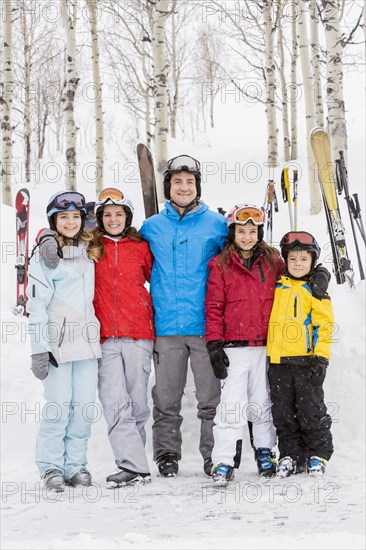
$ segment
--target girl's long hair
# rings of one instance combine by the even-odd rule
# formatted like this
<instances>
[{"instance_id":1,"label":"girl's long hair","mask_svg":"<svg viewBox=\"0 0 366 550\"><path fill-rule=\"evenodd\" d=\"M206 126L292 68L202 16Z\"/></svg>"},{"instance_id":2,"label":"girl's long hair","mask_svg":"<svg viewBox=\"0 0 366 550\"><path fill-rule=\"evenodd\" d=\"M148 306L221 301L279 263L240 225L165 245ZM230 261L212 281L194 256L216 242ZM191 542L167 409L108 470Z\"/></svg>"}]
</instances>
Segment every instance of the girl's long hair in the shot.
<instances>
[{"instance_id":1,"label":"girl's long hair","mask_svg":"<svg viewBox=\"0 0 366 550\"><path fill-rule=\"evenodd\" d=\"M97 261L97 255L95 249L93 245L93 235L88 232L83 230L75 238L71 239L66 237L59 234L56 239L61 248L64 246L71 246L75 245L75 240L76 238L78 243L83 243L87 245L87 254L92 260Z\"/></svg>"},{"instance_id":2,"label":"girl's long hair","mask_svg":"<svg viewBox=\"0 0 366 550\"><path fill-rule=\"evenodd\" d=\"M105 235L98 226L92 230L90 235L91 241L88 249L88 253L91 258L97 262L104 258L105 254L105 249L103 241ZM142 235L133 227L129 227L125 232L124 237L132 240L138 242L144 241Z\"/></svg>"},{"instance_id":3,"label":"girl's long hair","mask_svg":"<svg viewBox=\"0 0 366 550\"><path fill-rule=\"evenodd\" d=\"M254 251L255 255L262 255L264 261L272 272L276 272L277 267L276 262L280 257L280 253L276 248L272 247L263 241L259 241L256 245ZM235 254L241 256L240 248L234 243L228 241L225 245L221 253L218 263L221 269L223 270L227 269L230 263L230 255Z\"/></svg>"}]
</instances>

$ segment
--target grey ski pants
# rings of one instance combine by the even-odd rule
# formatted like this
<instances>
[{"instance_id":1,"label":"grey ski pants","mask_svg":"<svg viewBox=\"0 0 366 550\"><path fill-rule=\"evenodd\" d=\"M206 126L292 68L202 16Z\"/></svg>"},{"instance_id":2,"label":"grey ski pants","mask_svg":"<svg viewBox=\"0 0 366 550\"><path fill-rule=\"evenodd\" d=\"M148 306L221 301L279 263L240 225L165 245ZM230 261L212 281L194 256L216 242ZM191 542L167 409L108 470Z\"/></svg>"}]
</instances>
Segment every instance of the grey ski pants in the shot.
<instances>
[{"instance_id":1,"label":"grey ski pants","mask_svg":"<svg viewBox=\"0 0 366 550\"><path fill-rule=\"evenodd\" d=\"M164 337L157 337L154 348L155 384L152 390L153 404L153 438L154 460L166 452L175 452L181 459L181 447L182 443L181 426L183 419L180 413L181 409L181 403L187 379L188 360L189 358L194 380L198 411L197 416L201 421L201 428L199 449L204 459L210 457L214 443L213 434L213 421L220 398L220 382L214 375L206 348L205 337L195 336L168 336Z\"/></svg>"},{"instance_id":2,"label":"grey ski pants","mask_svg":"<svg viewBox=\"0 0 366 550\"><path fill-rule=\"evenodd\" d=\"M144 339L136 340L129 338L109 338L102 345L102 357L99 367L99 397L108 426L108 435L115 458L116 465L140 473L149 473L149 467L145 450L146 435L145 430L145 425L150 413L148 405L147 390L149 377L151 370L151 361L153 346L153 341Z\"/></svg>"}]
</instances>

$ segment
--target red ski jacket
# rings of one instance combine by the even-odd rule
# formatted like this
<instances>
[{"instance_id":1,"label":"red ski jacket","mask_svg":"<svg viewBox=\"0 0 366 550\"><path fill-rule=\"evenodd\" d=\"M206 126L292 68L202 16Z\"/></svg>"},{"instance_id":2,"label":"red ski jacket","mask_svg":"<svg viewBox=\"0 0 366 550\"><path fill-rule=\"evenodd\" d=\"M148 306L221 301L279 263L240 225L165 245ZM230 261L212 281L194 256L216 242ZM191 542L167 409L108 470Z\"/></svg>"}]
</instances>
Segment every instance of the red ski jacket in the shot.
<instances>
[{"instance_id":1,"label":"red ski jacket","mask_svg":"<svg viewBox=\"0 0 366 550\"><path fill-rule=\"evenodd\" d=\"M206 342L222 339L225 342L241 342L241 345L258 346L266 345L268 325L274 298L274 293L277 279L284 273L285 263L279 258L275 260L277 270L271 271L265 262L262 253L255 259L251 270L244 266L237 254L233 253L230 257L230 263L222 268L218 265L219 255L212 259L209 265L210 272L205 303L206 309Z\"/></svg>"},{"instance_id":2,"label":"red ski jacket","mask_svg":"<svg viewBox=\"0 0 366 550\"><path fill-rule=\"evenodd\" d=\"M103 241L105 249L105 257L95 264L95 285L94 306L96 315L101 324L101 338L102 342L109 337L129 337L135 339L154 339L153 309L150 295L145 286L145 281L149 282L153 259L147 241L137 242L127 238L116 241L104 236Z\"/></svg>"}]
</instances>

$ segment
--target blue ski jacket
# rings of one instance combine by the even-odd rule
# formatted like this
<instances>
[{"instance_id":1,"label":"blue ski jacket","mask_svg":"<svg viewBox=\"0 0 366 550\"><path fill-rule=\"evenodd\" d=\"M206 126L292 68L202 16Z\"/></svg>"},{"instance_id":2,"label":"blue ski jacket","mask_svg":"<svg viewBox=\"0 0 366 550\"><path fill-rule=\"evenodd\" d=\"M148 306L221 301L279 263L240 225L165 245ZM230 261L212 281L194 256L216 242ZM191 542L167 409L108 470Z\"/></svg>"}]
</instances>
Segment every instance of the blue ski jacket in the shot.
<instances>
[{"instance_id":1,"label":"blue ski jacket","mask_svg":"<svg viewBox=\"0 0 366 550\"><path fill-rule=\"evenodd\" d=\"M150 292L152 297L156 336L203 336L205 332L205 313L204 304L208 275L208 262L221 251L227 238L227 226L225 217L218 213L211 211L205 203L201 202L199 208L190 212L180 219L180 215L168 201L163 211L145 220L140 231L144 238L148 241L154 257L154 261L150 283Z\"/></svg>"}]
</instances>

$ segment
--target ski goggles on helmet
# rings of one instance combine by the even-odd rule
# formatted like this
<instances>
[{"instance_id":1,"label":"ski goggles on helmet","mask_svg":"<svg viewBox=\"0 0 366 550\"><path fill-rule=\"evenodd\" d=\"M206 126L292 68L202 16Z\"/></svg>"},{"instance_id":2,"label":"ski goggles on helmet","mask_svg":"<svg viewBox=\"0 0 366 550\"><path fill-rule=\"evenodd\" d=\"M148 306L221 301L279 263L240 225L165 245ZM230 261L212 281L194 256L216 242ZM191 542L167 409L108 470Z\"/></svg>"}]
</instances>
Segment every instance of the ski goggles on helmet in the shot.
<instances>
[{"instance_id":1,"label":"ski goggles on helmet","mask_svg":"<svg viewBox=\"0 0 366 550\"><path fill-rule=\"evenodd\" d=\"M255 206L249 205L236 205L230 212L227 218L228 225L231 225L233 223L238 223L243 225L251 221L254 225L263 225L265 221L265 212L261 209Z\"/></svg>"},{"instance_id":2,"label":"ski goggles on helmet","mask_svg":"<svg viewBox=\"0 0 366 550\"><path fill-rule=\"evenodd\" d=\"M47 207L47 213L54 209L59 210L67 210L72 204L75 208L80 209L85 208L86 203L84 195L80 193L72 191L61 193L55 197Z\"/></svg>"},{"instance_id":3,"label":"ski goggles on helmet","mask_svg":"<svg viewBox=\"0 0 366 550\"><path fill-rule=\"evenodd\" d=\"M122 191L115 188L106 188L100 191L96 199L96 206L105 205L108 201L114 204L119 205L124 205L126 202L126 198Z\"/></svg>"},{"instance_id":4,"label":"ski goggles on helmet","mask_svg":"<svg viewBox=\"0 0 366 550\"><path fill-rule=\"evenodd\" d=\"M314 238L310 233L304 232L297 232L293 231L289 232L282 237L280 244L280 246L293 245L293 246L300 245L312 245L316 242Z\"/></svg>"},{"instance_id":5,"label":"ski goggles on helmet","mask_svg":"<svg viewBox=\"0 0 366 550\"><path fill-rule=\"evenodd\" d=\"M312 252L315 252L316 258L320 258L319 257L321 250L316 240L310 233L302 231L303 232L291 231L284 235L281 240L280 245L281 250L283 254L287 254L291 250L298 248Z\"/></svg>"},{"instance_id":6,"label":"ski goggles on helmet","mask_svg":"<svg viewBox=\"0 0 366 550\"><path fill-rule=\"evenodd\" d=\"M169 160L164 171L164 172L168 173L175 172L181 172L183 171L196 174L200 172L200 162L190 156L186 155L181 155Z\"/></svg>"}]
</instances>

